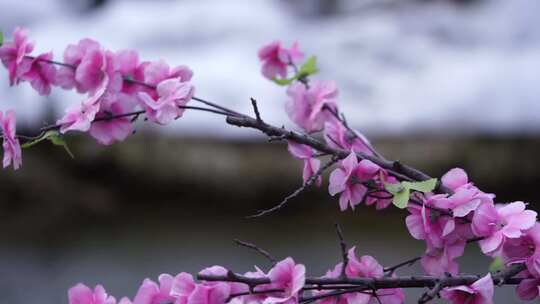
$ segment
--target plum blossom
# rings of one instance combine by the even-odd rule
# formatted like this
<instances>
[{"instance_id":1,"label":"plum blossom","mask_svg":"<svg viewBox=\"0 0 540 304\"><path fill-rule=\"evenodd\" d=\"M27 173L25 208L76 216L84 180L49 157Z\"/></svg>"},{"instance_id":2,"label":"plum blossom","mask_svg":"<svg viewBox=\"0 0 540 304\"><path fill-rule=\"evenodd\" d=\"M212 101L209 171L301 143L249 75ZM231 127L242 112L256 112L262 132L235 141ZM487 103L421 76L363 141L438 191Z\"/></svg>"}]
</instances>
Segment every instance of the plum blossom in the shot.
<instances>
[{"instance_id":1,"label":"plum blossom","mask_svg":"<svg viewBox=\"0 0 540 304\"><path fill-rule=\"evenodd\" d=\"M540 279L536 278L525 277L518 285L516 288L516 292L519 298L524 301L529 301L533 300L539 296L540 290ZM528 271L524 271L525 275L529 275L530 274L526 272Z\"/></svg>"},{"instance_id":2,"label":"plum blossom","mask_svg":"<svg viewBox=\"0 0 540 304\"><path fill-rule=\"evenodd\" d=\"M158 60L160 61L142 63L140 67L144 70L144 80L146 84L157 86L160 83L164 81L169 79L178 78L182 82L187 82L191 80L193 73L186 65L182 65L172 68L163 60Z\"/></svg>"},{"instance_id":3,"label":"plum blossom","mask_svg":"<svg viewBox=\"0 0 540 304\"><path fill-rule=\"evenodd\" d=\"M297 64L304 58L304 54L300 50L298 42L293 43L292 47L288 49L283 47L280 41L274 41L264 46L259 50L258 55L259 58L263 63L261 71L264 77L269 79L273 79L279 76L282 78L287 78L287 66L293 64Z\"/></svg>"},{"instance_id":4,"label":"plum blossom","mask_svg":"<svg viewBox=\"0 0 540 304\"><path fill-rule=\"evenodd\" d=\"M101 106L100 99L106 87L102 87L100 92L97 93L81 103L80 105L75 105L70 107L66 109L66 113L61 119L57 120L57 124L60 125L60 132L65 133L69 131L78 131L85 132L89 130L93 121Z\"/></svg>"},{"instance_id":5,"label":"plum blossom","mask_svg":"<svg viewBox=\"0 0 540 304\"><path fill-rule=\"evenodd\" d=\"M53 56L52 52L48 52L40 55L32 59L28 59L24 60L22 64L25 71L20 77L22 79L29 82L34 89L41 95L45 96L50 94L51 90L51 86L55 84L56 78L56 70L55 66L49 63L44 62L44 60L52 60Z\"/></svg>"},{"instance_id":6,"label":"plum blossom","mask_svg":"<svg viewBox=\"0 0 540 304\"><path fill-rule=\"evenodd\" d=\"M445 275L445 273L449 273L455 275L459 273L459 266L455 259L463 255L466 243L466 241L458 239L445 241L441 247L436 247L429 243L425 252L420 261L424 272L429 275L440 276Z\"/></svg>"},{"instance_id":7,"label":"plum blossom","mask_svg":"<svg viewBox=\"0 0 540 304\"><path fill-rule=\"evenodd\" d=\"M10 85L13 85L19 82L19 77L25 73L29 67L27 64L23 64L27 55L32 52L34 46L33 42L28 41L28 30L18 27L14 29L13 37L13 41L5 42L0 48L0 59L5 67L8 69Z\"/></svg>"},{"instance_id":8,"label":"plum blossom","mask_svg":"<svg viewBox=\"0 0 540 304\"><path fill-rule=\"evenodd\" d=\"M76 44L71 44L66 47L63 56L65 66L60 67L57 74L57 81L58 85L65 89L71 89L75 87L79 93L84 93L88 91L90 87L94 86L102 80L103 76L102 71L106 61L104 57L104 52L98 42L87 38L81 40Z\"/></svg>"},{"instance_id":9,"label":"plum blossom","mask_svg":"<svg viewBox=\"0 0 540 304\"><path fill-rule=\"evenodd\" d=\"M372 155L373 153L368 146L370 144L368 140L365 136L358 132L354 130L350 130L345 127L341 121L334 119L330 120L324 124L324 137L326 141L329 146L335 149L342 149L351 151L364 153L368 155Z\"/></svg>"},{"instance_id":10,"label":"plum blossom","mask_svg":"<svg viewBox=\"0 0 540 304\"><path fill-rule=\"evenodd\" d=\"M345 211L350 205L351 209L352 209L361 202L367 192L367 187L361 184L370 180L376 176L380 169L380 167L369 160L365 159L359 162L355 153L351 152L346 158L339 162L339 166L330 174L329 185L329 193L333 196L340 193L339 203L341 211Z\"/></svg>"},{"instance_id":11,"label":"plum blossom","mask_svg":"<svg viewBox=\"0 0 540 304\"><path fill-rule=\"evenodd\" d=\"M312 81L308 89L303 83L297 82L293 83L287 90L287 95L290 97L285 106L286 112L291 120L306 131L311 132L321 130L327 121L335 118L324 107L328 107L334 110L337 110L336 98L338 94L335 82L331 81L327 82L316 81Z\"/></svg>"},{"instance_id":12,"label":"plum blossom","mask_svg":"<svg viewBox=\"0 0 540 304\"><path fill-rule=\"evenodd\" d=\"M164 125L169 123L173 120L182 116L185 109L181 108L181 107L186 105L191 99L194 93L194 87L188 82L183 82L179 78L175 78L165 80L159 83L156 90L158 95L157 101L145 92L139 92L138 96L142 106L145 108L148 118L156 123Z\"/></svg>"},{"instance_id":13,"label":"plum blossom","mask_svg":"<svg viewBox=\"0 0 540 304\"><path fill-rule=\"evenodd\" d=\"M483 203L475 210L472 222L472 230L477 237L485 237L479 243L482 252L489 255L493 255L500 250L506 239L513 238L518 238L522 236L525 230L532 228L535 225L537 213L531 210L525 210L525 203L517 201L509 204L496 206L490 203Z\"/></svg>"},{"instance_id":14,"label":"plum blossom","mask_svg":"<svg viewBox=\"0 0 540 304\"><path fill-rule=\"evenodd\" d=\"M309 146L296 143L292 141L288 141L288 151L296 158L300 159L304 161L303 174L303 181L305 185L309 179L319 171L320 167L320 160L314 157L313 149ZM322 182L322 177L318 176L315 182L316 186L320 186Z\"/></svg>"},{"instance_id":15,"label":"plum blossom","mask_svg":"<svg viewBox=\"0 0 540 304\"><path fill-rule=\"evenodd\" d=\"M537 221L533 227L525 231L521 237L517 238L510 238L505 241L502 247L501 256L503 260L506 264L519 263L526 263L528 272L538 278L540 278L540 225Z\"/></svg>"},{"instance_id":16,"label":"plum blossom","mask_svg":"<svg viewBox=\"0 0 540 304\"><path fill-rule=\"evenodd\" d=\"M144 76L145 67L150 63L139 63L139 56L137 52L133 50L122 50L114 53L114 61L117 66L118 71L126 81L123 81L122 88L122 92L129 94L134 94L142 90L146 89L150 92L150 89L138 83L131 82L130 80L143 83L145 81Z\"/></svg>"},{"instance_id":17,"label":"plum blossom","mask_svg":"<svg viewBox=\"0 0 540 304\"><path fill-rule=\"evenodd\" d=\"M128 94L120 93L113 99L107 99L102 102L99 111L95 114L96 121L93 122L89 130L89 134L97 140L99 144L108 145L125 140L133 131L133 124L130 117L126 116L109 120L105 119L111 116L129 113L133 110L137 103L136 99ZM97 119L104 119L98 122Z\"/></svg>"},{"instance_id":18,"label":"plum blossom","mask_svg":"<svg viewBox=\"0 0 540 304\"><path fill-rule=\"evenodd\" d=\"M384 270L383 266L379 264L377 260L371 256L365 255L358 258L355 252L355 247L352 247L348 252L348 256L349 262L345 270L347 277L352 278L360 277L365 278L382 278L384 275ZM378 300L383 304L397 304L404 303L404 294L402 289L398 288L393 288L389 289L381 289L376 291ZM349 303L368 304L375 299L374 295L365 293L353 293L346 296Z\"/></svg>"},{"instance_id":19,"label":"plum blossom","mask_svg":"<svg viewBox=\"0 0 540 304\"><path fill-rule=\"evenodd\" d=\"M296 264L292 258L289 257L279 262L269 271L268 275L274 287L285 290L282 294L268 297L264 300L263 304L286 303L297 303L298 299L298 294L305 284L305 266L301 264Z\"/></svg>"},{"instance_id":20,"label":"plum blossom","mask_svg":"<svg viewBox=\"0 0 540 304\"><path fill-rule=\"evenodd\" d=\"M113 297L108 295L102 285L97 285L93 290L83 284L79 283L68 290L68 303L71 304L116 304L116 299Z\"/></svg>"},{"instance_id":21,"label":"plum blossom","mask_svg":"<svg viewBox=\"0 0 540 304\"><path fill-rule=\"evenodd\" d=\"M486 275L469 286L459 286L448 288L443 289L441 292L441 297L449 301L453 304L489 304L493 303L494 286L491 274Z\"/></svg>"},{"instance_id":22,"label":"plum blossom","mask_svg":"<svg viewBox=\"0 0 540 304\"><path fill-rule=\"evenodd\" d=\"M0 111L0 122L2 131L4 156L3 157L3 168L7 168L11 163L15 171L22 165L22 158L21 147L19 141L16 137L16 118L14 110L10 110L4 113Z\"/></svg>"},{"instance_id":23,"label":"plum blossom","mask_svg":"<svg viewBox=\"0 0 540 304\"><path fill-rule=\"evenodd\" d=\"M170 302L174 302L174 298L170 294L173 281L173 277L168 274L162 274L158 277L159 285L155 282L147 278L143 282L139 288L133 300L133 304L158 304Z\"/></svg>"},{"instance_id":24,"label":"plum blossom","mask_svg":"<svg viewBox=\"0 0 540 304\"><path fill-rule=\"evenodd\" d=\"M174 278L170 294L174 299L174 304L223 304L229 296L231 292L231 285L223 282L212 282L196 283L191 275L187 273L180 273ZM200 273L204 274L221 274L224 269L220 265L205 269Z\"/></svg>"}]
</instances>

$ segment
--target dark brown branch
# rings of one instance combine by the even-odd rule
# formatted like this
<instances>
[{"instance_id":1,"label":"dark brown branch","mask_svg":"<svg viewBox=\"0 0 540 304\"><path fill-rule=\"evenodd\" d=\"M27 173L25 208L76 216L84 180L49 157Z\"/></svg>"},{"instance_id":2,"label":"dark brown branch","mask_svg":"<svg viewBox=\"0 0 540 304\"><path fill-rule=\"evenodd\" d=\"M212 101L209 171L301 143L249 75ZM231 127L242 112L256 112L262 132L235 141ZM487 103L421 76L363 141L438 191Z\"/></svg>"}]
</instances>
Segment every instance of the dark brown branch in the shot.
<instances>
[{"instance_id":1,"label":"dark brown branch","mask_svg":"<svg viewBox=\"0 0 540 304\"><path fill-rule=\"evenodd\" d=\"M325 286L329 287L333 285L352 285L365 288L366 290L371 289L406 288L432 288L439 282L443 282L445 287L449 287L463 285L470 285L482 277L479 275L461 275L449 277L425 276L404 276L373 278L336 278L314 277L306 277L306 285ZM212 275L199 274L197 279L208 281L238 282L254 286L272 283L268 277L255 278L248 277L238 274L220 276ZM526 269L525 264L515 264L494 275L493 280L496 285L518 285L524 278L513 278L516 274Z\"/></svg>"},{"instance_id":2,"label":"dark brown branch","mask_svg":"<svg viewBox=\"0 0 540 304\"><path fill-rule=\"evenodd\" d=\"M270 137L281 137L302 144L308 145L322 153L332 154L341 160L349 155L350 151L342 149L335 149L309 135L303 134L288 130L284 128L279 128L257 120L248 116L228 116L226 122L235 126L257 129ZM357 156L361 159L368 159L391 173L395 173L400 180L409 180L421 181L431 179L430 176L416 169L398 162L391 161L363 153L357 152ZM443 186L439 182L437 189L439 193L453 194L451 190Z\"/></svg>"}]
</instances>

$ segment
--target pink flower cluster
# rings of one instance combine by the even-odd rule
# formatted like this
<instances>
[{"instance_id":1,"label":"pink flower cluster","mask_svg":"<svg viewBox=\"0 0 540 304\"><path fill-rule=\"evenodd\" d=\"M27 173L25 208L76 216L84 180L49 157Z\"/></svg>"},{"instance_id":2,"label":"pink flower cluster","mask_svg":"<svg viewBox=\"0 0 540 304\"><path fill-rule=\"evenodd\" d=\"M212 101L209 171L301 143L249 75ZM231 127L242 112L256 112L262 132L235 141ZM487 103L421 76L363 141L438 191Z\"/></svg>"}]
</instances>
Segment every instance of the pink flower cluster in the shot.
<instances>
[{"instance_id":1,"label":"pink flower cluster","mask_svg":"<svg viewBox=\"0 0 540 304\"><path fill-rule=\"evenodd\" d=\"M157 283L148 278L143 281L132 301L125 297L120 300L118 304L161 304L165 303L184 304L225 304L232 298L242 299L251 302L270 304L277 303L298 303L298 297L305 283L305 267L300 264L296 264L292 258L287 258L277 263L267 274L256 267L256 271L246 273L245 276L255 278L269 278L272 283L257 285L257 294L248 294L249 288L246 284L233 282L210 282L206 281L196 282L191 274L183 272L174 277L168 274L159 275ZM69 304L117 304L115 298L107 295L102 286L98 285L93 291L82 284L77 284L68 291ZM226 276L228 272L223 266L212 266L201 271L200 274L207 275ZM263 292L269 290L268 294Z\"/></svg>"},{"instance_id":2,"label":"pink flower cluster","mask_svg":"<svg viewBox=\"0 0 540 304\"><path fill-rule=\"evenodd\" d=\"M493 195L482 191L470 182L464 170L455 167L441 178L441 183L452 194L436 194L413 191L408 206L409 214L406 219L406 224L412 237L426 242L426 250L421 259L421 265L428 275L443 276L447 274L458 275L459 267L456 259L463 255L466 244L472 240L477 240L482 252L491 257L502 257L506 264L523 263L527 264L527 271L522 274L526 278L518 288L518 295L525 300L538 297L540 278L540 225L536 222L537 212L526 209L526 203L516 202L505 204L495 204ZM373 155L373 150L365 137L349 127L340 113L337 100L338 92L334 82L313 81L297 75L287 89L288 100L285 109L290 119L307 133L323 132L324 140L332 148L350 151L349 156L339 162L330 175L328 191L333 196L339 194L339 205L341 210L354 209L360 203L375 204L379 210L385 208L392 203L392 194L387 192L385 185L399 183L397 179L372 161L358 158L358 154ZM493 283L489 275L469 286L463 286L445 289L443 297L454 303L492 303ZM282 48L280 43L275 42L262 48L259 54L263 64L263 76L272 79L277 75L287 77L287 66L296 67L297 62L293 60L284 61L286 49ZM304 160L303 182L317 173L320 163L311 147L289 142L289 152L295 157ZM337 276L339 272L338 266L328 276ZM317 185L321 185L321 176L316 176ZM300 52L296 43L293 52ZM345 303L345 296L338 300ZM368 301L356 299L362 304ZM351 256L352 266L355 260Z\"/></svg>"},{"instance_id":3,"label":"pink flower cluster","mask_svg":"<svg viewBox=\"0 0 540 304\"><path fill-rule=\"evenodd\" d=\"M186 105L191 99L194 93L194 87L190 82L193 73L187 66L170 67L163 61L140 61L137 51L125 50L115 52L105 49L96 40L84 39L75 44L68 45L63 54L63 62L54 62L52 52L30 56L35 44L28 41L28 31L17 27L13 34L13 41L4 43L0 48L0 59L8 71L11 86L26 81L41 95L51 94L51 88L56 86L67 90L74 89L79 93L88 95L83 101L68 108L64 116L57 121L61 133L72 131L87 132L101 144L108 145L125 140L133 131L133 123L129 115L121 116L134 111L143 111L148 119L159 124L167 124L183 115ZM4 136L4 146L9 146L11 150L4 149L5 153L4 161L14 159L14 169L20 166L20 148L16 148L16 142L8 136Z\"/></svg>"}]
</instances>

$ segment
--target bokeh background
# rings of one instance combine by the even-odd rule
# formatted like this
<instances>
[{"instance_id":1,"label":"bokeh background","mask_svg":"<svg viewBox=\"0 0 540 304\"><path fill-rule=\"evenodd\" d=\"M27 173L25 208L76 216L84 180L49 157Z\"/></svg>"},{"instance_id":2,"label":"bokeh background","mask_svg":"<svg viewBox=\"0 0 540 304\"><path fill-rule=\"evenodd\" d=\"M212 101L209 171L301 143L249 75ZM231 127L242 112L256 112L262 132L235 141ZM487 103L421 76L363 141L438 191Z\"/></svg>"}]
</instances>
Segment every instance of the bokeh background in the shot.
<instances>
[{"instance_id":1,"label":"bokeh background","mask_svg":"<svg viewBox=\"0 0 540 304\"><path fill-rule=\"evenodd\" d=\"M537 210L540 142L540 2L532 0L290 0L284 1L121 0L0 0L0 28L9 34L16 25L28 26L39 51L53 50L59 59L65 46L87 36L95 39L111 49L137 48L144 59L166 59L171 65L188 64L195 72L197 95L245 112L251 111L249 97L257 98L264 119L272 123L292 127L283 110L285 91L261 77L256 52L261 45L277 38L289 43L298 40L308 54L318 55L322 79L336 79L340 89L340 103L350 123L366 134L383 154L415 166L437 177L456 165L465 168L480 189L496 193L499 202L524 200ZM342 224L348 244L357 246L358 253L375 255L383 264L390 265L424 252L423 244L410 238L404 226L404 213L391 208L381 213L366 206L340 214L336 199L327 196L325 188L311 189L278 213L257 219L244 218L259 209L272 206L300 185L301 164L288 155L283 143L268 143L260 133L227 126L221 118L202 113L187 112L183 118L166 127L156 128L140 121L136 134L120 145L100 147L90 138L70 135L67 139L76 157L73 161L61 149L44 144L24 152L24 166L20 171L0 170L0 303L67 303L66 290L76 282L103 283L112 295L132 297L144 277L156 278L159 273L193 272L217 263L242 272L256 264L267 268L266 261L252 252L234 245L233 238L254 242L280 258L290 255L307 265L311 275L321 275L338 261L340 255L333 224ZM56 90L49 98L41 98L25 85L9 88L5 70L0 72L0 110L17 109L20 131L28 133L60 116L66 105L79 102L82 97ZM470 245L461 261L465 272L484 273L490 261L480 256L475 245ZM497 290L496 303L515 303L512 287ZM414 302L421 291L409 291L407 300ZM399 272L405 274L419 271L417 266Z\"/></svg>"}]
</instances>

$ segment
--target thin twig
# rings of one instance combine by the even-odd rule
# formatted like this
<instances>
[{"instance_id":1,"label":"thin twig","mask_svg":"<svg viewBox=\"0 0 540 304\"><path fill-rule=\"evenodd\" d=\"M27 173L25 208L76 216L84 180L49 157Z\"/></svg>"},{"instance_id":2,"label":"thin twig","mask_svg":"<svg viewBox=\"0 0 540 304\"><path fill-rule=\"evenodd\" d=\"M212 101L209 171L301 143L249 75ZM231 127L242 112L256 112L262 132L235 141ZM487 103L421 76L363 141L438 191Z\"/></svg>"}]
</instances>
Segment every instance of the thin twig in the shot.
<instances>
[{"instance_id":1,"label":"thin twig","mask_svg":"<svg viewBox=\"0 0 540 304\"><path fill-rule=\"evenodd\" d=\"M262 210L257 213L253 215L247 216L247 218L255 218L260 217L278 210L285 206L289 200L296 197L304 191L309 187L321 176L324 171L337 162L338 159L335 157L331 157L333 158L324 165L314 174L300 187L292 193L286 197L278 204L271 208Z\"/></svg>"},{"instance_id":2,"label":"thin twig","mask_svg":"<svg viewBox=\"0 0 540 304\"><path fill-rule=\"evenodd\" d=\"M254 250L265 257L267 259L271 262L272 266L276 264L276 259L273 258L271 254L267 251L261 248L254 244L239 240L240 239L234 239L234 241L237 245L241 246Z\"/></svg>"},{"instance_id":3,"label":"thin twig","mask_svg":"<svg viewBox=\"0 0 540 304\"><path fill-rule=\"evenodd\" d=\"M256 118L258 122L262 123L264 121L262 121L260 113L257 105L257 101L253 98L250 98L254 113L255 113Z\"/></svg>"},{"instance_id":4,"label":"thin twig","mask_svg":"<svg viewBox=\"0 0 540 304\"><path fill-rule=\"evenodd\" d=\"M340 244L340 248L342 256L342 261L343 261L341 270L340 277L345 278L346 276L346 269L348 265L349 261L349 259L347 253L347 246L344 239L343 233L341 227L337 222L335 225L336 233L337 233Z\"/></svg>"}]
</instances>

